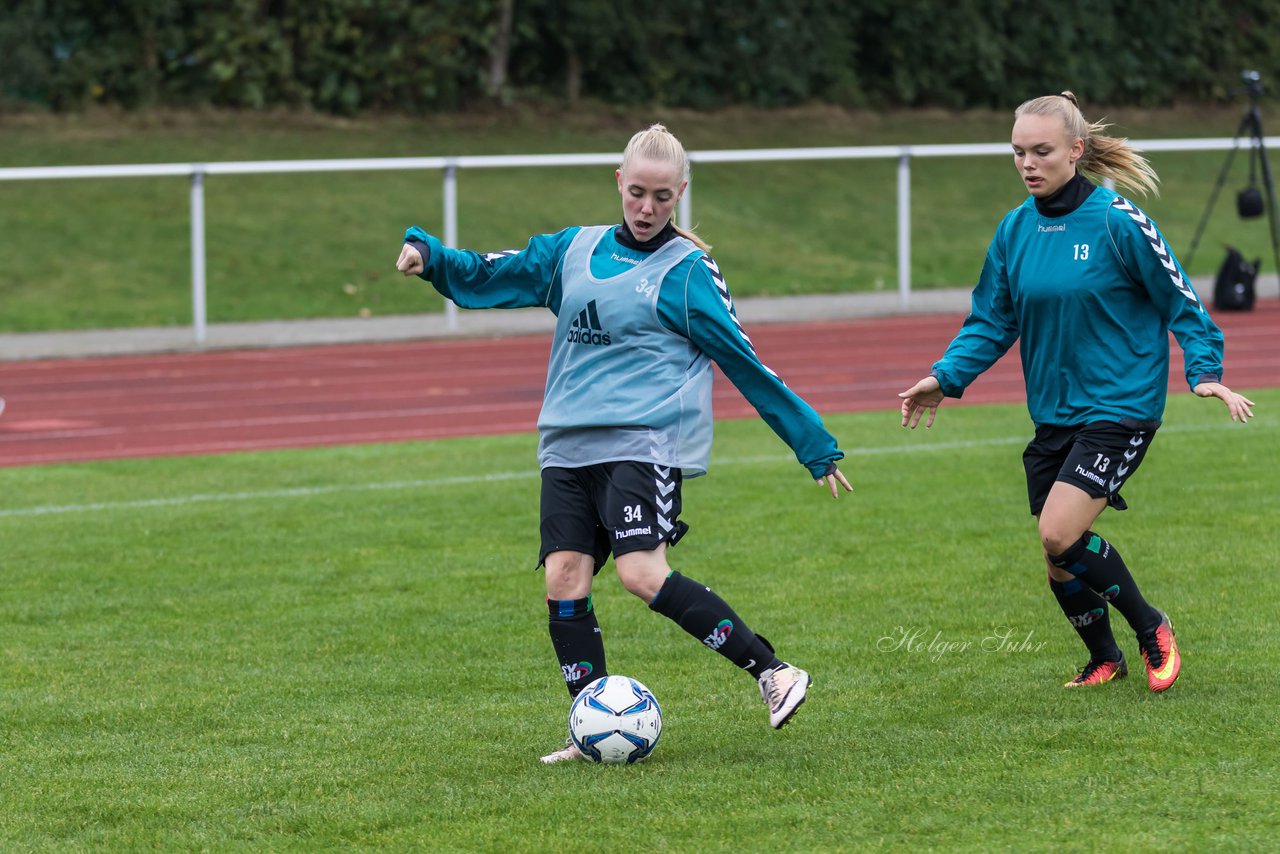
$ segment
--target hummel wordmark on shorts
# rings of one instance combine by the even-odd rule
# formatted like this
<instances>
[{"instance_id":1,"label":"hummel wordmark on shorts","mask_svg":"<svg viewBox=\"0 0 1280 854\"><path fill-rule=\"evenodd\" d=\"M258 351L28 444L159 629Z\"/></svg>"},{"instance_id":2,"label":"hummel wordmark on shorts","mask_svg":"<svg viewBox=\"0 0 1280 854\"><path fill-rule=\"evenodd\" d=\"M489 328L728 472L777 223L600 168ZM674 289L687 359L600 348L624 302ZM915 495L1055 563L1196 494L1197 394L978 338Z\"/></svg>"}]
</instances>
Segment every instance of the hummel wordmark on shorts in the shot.
<instances>
[{"instance_id":1,"label":"hummel wordmark on shorts","mask_svg":"<svg viewBox=\"0 0 1280 854\"><path fill-rule=\"evenodd\" d=\"M617 461L572 468L547 467L542 470L539 566L552 551L570 550L593 555L597 573L612 552L615 556L632 552L653 550L665 542L674 544L688 528L680 521L682 476L679 469L635 461Z\"/></svg>"},{"instance_id":2,"label":"hummel wordmark on shorts","mask_svg":"<svg viewBox=\"0 0 1280 854\"><path fill-rule=\"evenodd\" d=\"M1037 428L1034 438L1023 453L1031 514L1036 515L1041 511L1054 482L1065 482L1077 486L1094 498L1107 498L1110 506L1123 511L1128 505L1118 492L1141 463L1161 422L1126 419L1120 422L1106 421L1074 426L1045 425Z\"/></svg>"}]
</instances>

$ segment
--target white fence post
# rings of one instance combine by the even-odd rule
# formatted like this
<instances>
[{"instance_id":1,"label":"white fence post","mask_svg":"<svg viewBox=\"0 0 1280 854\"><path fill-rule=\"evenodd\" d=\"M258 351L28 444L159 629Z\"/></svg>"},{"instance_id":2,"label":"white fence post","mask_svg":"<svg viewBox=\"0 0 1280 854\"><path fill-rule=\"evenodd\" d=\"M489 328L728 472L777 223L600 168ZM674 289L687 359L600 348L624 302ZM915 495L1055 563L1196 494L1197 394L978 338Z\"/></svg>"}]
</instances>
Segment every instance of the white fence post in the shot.
<instances>
[{"instance_id":1,"label":"white fence post","mask_svg":"<svg viewBox=\"0 0 1280 854\"><path fill-rule=\"evenodd\" d=\"M690 229L693 227L691 197L692 182L690 180L679 203L679 220L678 224L685 229Z\"/></svg>"},{"instance_id":2,"label":"white fence post","mask_svg":"<svg viewBox=\"0 0 1280 854\"><path fill-rule=\"evenodd\" d=\"M900 306L905 309L909 307L911 294L911 220L910 197L910 152L905 148L899 158L897 174L898 285Z\"/></svg>"},{"instance_id":3,"label":"white fence post","mask_svg":"<svg viewBox=\"0 0 1280 854\"><path fill-rule=\"evenodd\" d=\"M190 199L191 259L192 315L195 341L198 346L203 346L206 340L207 325L206 306L206 263L204 209L204 173L202 164L193 165L190 178L191 184Z\"/></svg>"},{"instance_id":4,"label":"white fence post","mask_svg":"<svg viewBox=\"0 0 1280 854\"><path fill-rule=\"evenodd\" d=\"M449 248L458 248L457 225L457 162L449 158L443 170L443 191L444 245ZM458 323L458 310L456 304L451 300L446 299L444 309L447 329L456 330Z\"/></svg>"}]
</instances>

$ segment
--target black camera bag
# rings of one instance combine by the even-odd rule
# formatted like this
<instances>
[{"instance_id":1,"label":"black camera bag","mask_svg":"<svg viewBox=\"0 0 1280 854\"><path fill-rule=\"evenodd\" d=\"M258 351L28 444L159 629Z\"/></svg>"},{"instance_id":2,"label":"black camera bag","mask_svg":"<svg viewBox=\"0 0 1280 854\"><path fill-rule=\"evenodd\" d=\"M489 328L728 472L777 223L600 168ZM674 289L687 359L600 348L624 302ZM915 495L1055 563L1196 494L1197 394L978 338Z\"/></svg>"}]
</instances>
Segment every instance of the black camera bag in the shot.
<instances>
[{"instance_id":1,"label":"black camera bag","mask_svg":"<svg viewBox=\"0 0 1280 854\"><path fill-rule=\"evenodd\" d=\"M1214 305L1217 310L1230 311L1242 311L1251 310L1254 306L1256 295L1255 285L1261 259L1256 259L1251 265L1235 247L1227 246L1227 255L1217 274L1214 287Z\"/></svg>"}]
</instances>

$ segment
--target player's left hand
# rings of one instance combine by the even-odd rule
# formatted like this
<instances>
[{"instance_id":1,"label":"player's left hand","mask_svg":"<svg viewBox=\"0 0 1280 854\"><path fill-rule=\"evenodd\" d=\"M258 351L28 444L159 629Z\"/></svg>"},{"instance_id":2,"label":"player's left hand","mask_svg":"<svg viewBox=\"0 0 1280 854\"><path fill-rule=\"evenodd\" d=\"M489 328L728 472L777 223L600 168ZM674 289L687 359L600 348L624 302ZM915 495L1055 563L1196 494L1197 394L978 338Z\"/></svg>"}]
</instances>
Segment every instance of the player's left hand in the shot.
<instances>
[{"instance_id":1,"label":"player's left hand","mask_svg":"<svg viewBox=\"0 0 1280 854\"><path fill-rule=\"evenodd\" d=\"M424 260L421 253L414 247L405 243L396 264L397 270L405 276L412 276L421 274L424 269Z\"/></svg>"},{"instance_id":2,"label":"player's left hand","mask_svg":"<svg viewBox=\"0 0 1280 854\"><path fill-rule=\"evenodd\" d=\"M944 399L939 380L932 375L922 379L909 389L898 395L901 400L902 426L914 430L927 410L928 414L926 429L931 428L936 416L938 407Z\"/></svg>"},{"instance_id":3,"label":"player's left hand","mask_svg":"<svg viewBox=\"0 0 1280 854\"><path fill-rule=\"evenodd\" d=\"M1224 402L1231 414L1232 420L1247 423L1248 419L1254 415L1251 408L1255 403L1244 396L1234 392L1220 383L1214 382L1197 383L1192 392L1201 397L1216 397Z\"/></svg>"},{"instance_id":4,"label":"player's left hand","mask_svg":"<svg viewBox=\"0 0 1280 854\"><path fill-rule=\"evenodd\" d=\"M843 473L839 471L838 467L833 463L828 466L828 472L822 477L815 480L815 483L820 485L825 484L829 487L831 494L834 499L838 499L839 495L839 486L843 486L845 490L851 492L852 488Z\"/></svg>"}]
</instances>

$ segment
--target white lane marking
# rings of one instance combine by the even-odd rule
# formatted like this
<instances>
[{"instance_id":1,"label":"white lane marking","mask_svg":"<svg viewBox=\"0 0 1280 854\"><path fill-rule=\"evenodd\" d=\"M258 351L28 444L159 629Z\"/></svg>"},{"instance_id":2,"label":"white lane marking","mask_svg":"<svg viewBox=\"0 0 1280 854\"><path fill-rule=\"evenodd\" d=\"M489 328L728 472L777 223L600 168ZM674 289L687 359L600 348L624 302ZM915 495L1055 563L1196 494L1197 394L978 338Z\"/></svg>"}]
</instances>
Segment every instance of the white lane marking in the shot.
<instances>
[{"instance_id":1,"label":"white lane marking","mask_svg":"<svg viewBox=\"0 0 1280 854\"><path fill-rule=\"evenodd\" d=\"M163 507L179 507L204 503L268 500L348 493L433 488L537 478L540 473L531 466L529 470L425 479L359 483L270 490L197 494L140 500L40 506L0 509L0 518L10 518ZM984 439L861 448L846 452L846 457L867 457L1023 444L1029 441L1028 435ZM715 466L755 465L794 461L794 456L779 454L756 456L713 459ZM1215 432L1233 428L1233 424L1221 425L1172 426L1161 428L1161 433L1188 433ZM1246 429L1252 432L1272 429L1277 425L1269 423L1264 425L1249 425Z\"/></svg>"}]
</instances>

